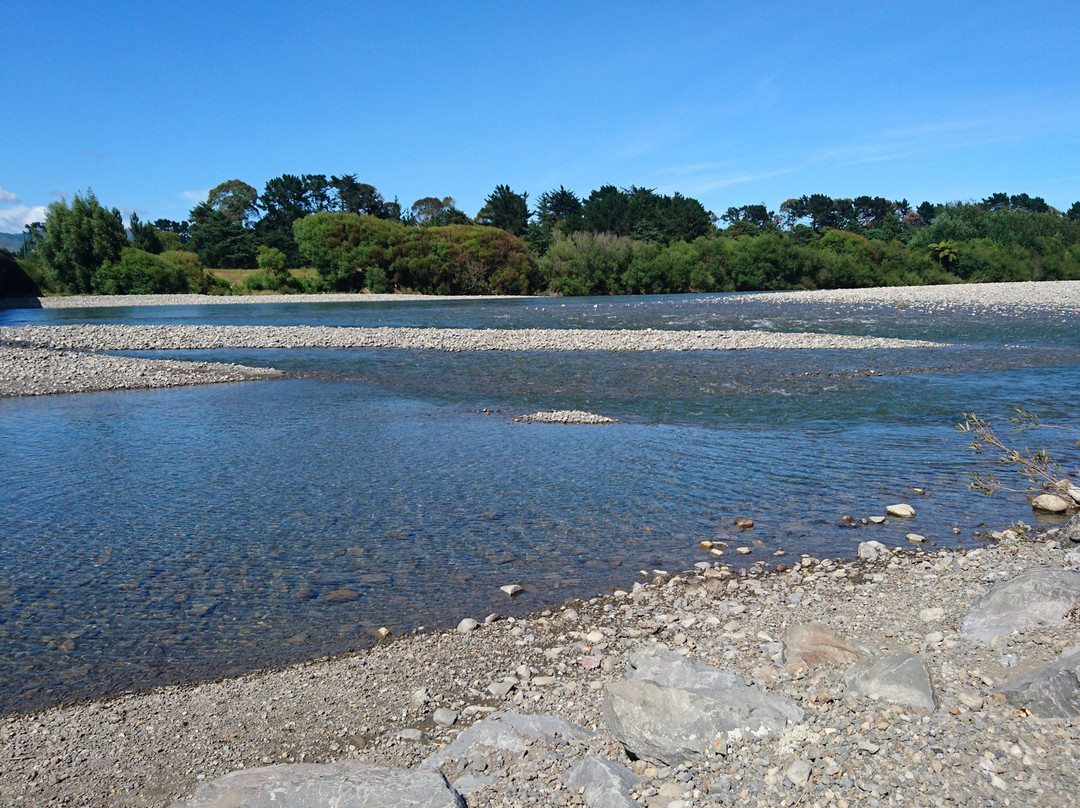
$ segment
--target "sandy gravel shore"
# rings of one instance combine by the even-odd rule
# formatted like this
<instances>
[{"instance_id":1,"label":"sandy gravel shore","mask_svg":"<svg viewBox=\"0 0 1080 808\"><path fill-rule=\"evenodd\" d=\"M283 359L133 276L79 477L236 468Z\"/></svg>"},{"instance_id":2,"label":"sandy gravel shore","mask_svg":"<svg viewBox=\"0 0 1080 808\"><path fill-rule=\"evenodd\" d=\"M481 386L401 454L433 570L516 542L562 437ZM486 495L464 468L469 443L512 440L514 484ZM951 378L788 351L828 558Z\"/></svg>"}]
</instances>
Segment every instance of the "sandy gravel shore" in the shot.
<instances>
[{"instance_id":1,"label":"sandy gravel shore","mask_svg":"<svg viewBox=\"0 0 1080 808\"><path fill-rule=\"evenodd\" d=\"M270 368L255 368L232 364L167 360L154 360L47 348L11 347L0 345L0 396L28 396L130 389L146 389L279 378L280 372Z\"/></svg>"},{"instance_id":2,"label":"sandy gravel shore","mask_svg":"<svg viewBox=\"0 0 1080 808\"><path fill-rule=\"evenodd\" d=\"M735 299L748 301L762 300L804 303L877 304L931 306L970 306L997 310L1011 308L1080 310L1080 281L1049 281L1045 282L1024 282L871 288L758 293L741 294Z\"/></svg>"},{"instance_id":3,"label":"sandy gravel shore","mask_svg":"<svg viewBox=\"0 0 1080 808\"><path fill-rule=\"evenodd\" d=\"M982 645L967 641L956 632L959 620L988 586L1038 564L1067 565L1066 552L1051 540L1025 541L1008 534L1001 544L955 552L898 548L869 563L786 557L742 571L707 563L679 576L650 572L651 582L518 620L478 619L476 630L413 634L349 656L197 686L176 687L9 718L0 724L0 804L7 806L164 806L191 795L199 782L234 770L281 762L361 759L385 765L413 767L493 709L558 716L600 733L593 740L565 745L554 762L541 750L507 759L490 784L469 796L468 805L582 805L581 796L559 788L559 776L590 751L641 773L636 803L653 807L673 804L675 793L694 806L1015 805L1063 806L1076 803L1080 722L1038 719L1006 704L996 686L1061 656L1076 640L1076 618ZM601 705L606 685L623 678L627 655L655 642L744 677L762 689L794 699L806 717L778 738L747 739L703 761L658 768L633 763L604 727ZM909 649L926 662L939 704L933 711L846 694L840 664L830 663L809 671L789 672L779 663L779 640L787 626L818 620L866 650ZM797 762L812 773L807 781L794 788L783 773ZM456 715L454 726L439 726L432 718L439 707ZM768 568L781 560L792 566L781 573Z\"/></svg>"},{"instance_id":4,"label":"sandy gravel shore","mask_svg":"<svg viewBox=\"0 0 1080 808\"><path fill-rule=\"evenodd\" d=\"M676 351L757 349L845 349L935 347L938 343L916 340L810 333L785 333L757 331L595 330L575 329L515 329L377 328L292 326L66 325L48 326L0 327L0 344L100 351L119 350L178 350L236 348L386 348L455 351Z\"/></svg>"},{"instance_id":5,"label":"sandy gravel shore","mask_svg":"<svg viewBox=\"0 0 1080 808\"><path fill-rule=\"evenodd\" d=\"M758 300L871 304L961 305L994 308L1011 306L1080 309L1080 281L1045 281L978 284L959 284L926 286L750 293L731 296L731 300ZM307 303L368 303L470 300L506 300L507 296L445 296L382 294L330 293L324 294L211 296L187 294L180 295L73 296L13 299L0 299L0 308L59 308L185 305L233 305ZM536 297L538 301L553 301L557 298Z\"/></svg>"}]
</instances>

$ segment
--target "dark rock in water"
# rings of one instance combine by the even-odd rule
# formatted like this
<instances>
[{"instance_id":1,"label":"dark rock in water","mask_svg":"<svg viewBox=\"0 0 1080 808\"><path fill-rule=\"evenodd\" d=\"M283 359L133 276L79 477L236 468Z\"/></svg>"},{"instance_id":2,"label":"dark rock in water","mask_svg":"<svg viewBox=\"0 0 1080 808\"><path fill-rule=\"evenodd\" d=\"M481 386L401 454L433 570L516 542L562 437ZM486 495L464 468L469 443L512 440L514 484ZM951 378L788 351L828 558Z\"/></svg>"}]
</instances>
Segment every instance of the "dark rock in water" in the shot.
<instances>
[{"instance_id":1,"label":"dark rock in water","mask_svg":"<svg viewBox=\"0 0 1080 808\"><path fill-rule=\"evenodd\" d=\"M357 576L354 581L359 584L369 585L390 583L391 579L390 575L383 573L370 573Z\"/></svg>"},{"instance_id":2,"label":"dark rock in water","mask_svg":"<svg viewBox=\"0 0 1080 808\"><path fill-rule=\"evenodd\" d=\"M405 805L427 808L464 808L465 802L450 786L441 773L434 769L413 770L385 767L354 760L344 760L328 764L283 764L233 772L200 785L190 801L174 804L173 808L224 808L228 806L273 806L281 808L324 808L331 805L353 808L376 808Z\"/></svg>"},{"instance_id":3,"label":"dark rock in water","mask_svg":"<svg viewBox=\"0 0 1080 808\"><path fill-rule=\"evenodd\" d=\"M517 556L511 552L504 549L499 551L492 551L484 555L485 559L490 563L496 565L503 565L513 563L518 560Z\"/></svg>"},{"instance_id":4,"label":"dark rock in water","mask_svg":"<svg viewBox=\"0 0 1080 808\"><path fill-rule=\"evenodd\" d=\"M604 808L637 808L638 804L629 797L630 793L640 785L640 778L627 768L596 754L590 754L572 767L563 775L562 781L565 788L574 792L582 792L587 806L604 806Z\"/></svg>"},{"instance_id":5,"label":"dark rock in water","mask_svg":"<svg viewBox=\"0 0 1080 808\"><path fill-rule=\"evenodd\" d=\"M1023 572L1009 580L997 583L985 594L976 601L960 623L960 634L969 640L986 644L995 636L1007 636L1015 632L1027 630L1043 624L1061 624L1080 594L1080 572L1045 566L1037 566Z\"/></svg>"},{"instance_id":6,"label":"dark rock in water","mask_svg":"<svg viewBox=\"0 0 1080 808\"><path fill-rule=\"evenodd\" d=\"M1012 705L1023 708L1040 718L1069 718L1080 715L1080 653L1076 653L1001 685L997 689L1004 694L1007 701Z\"/></svg>"},{"instance_id":7,"label":"dark rock in water","mask_svg":"<svg viewBox=\"0 0 1080 808\"><path fill-rule=\"evenodd\" d=\"M343 603L359 599L359 594L354 590L346 588L340 588L327 593L320 598L323 600L332 603Z\"/></svg>"},{"instance_id":8,"label":"dark rock in water","mask_svg":"<svg viewBox=\"0 0 1080 808\"><path fill-rule=\"evenodd\" d=\"M293 592L291 596L293 600L308 600L316 597L317 591L310 583L304 582L297 587Z\"/></svg>"},{"instance_id":9,"label":"dark rock in water","mask_svg":"<svg viewBox=\"0 0 1080 808\"><path fill-rule=\"evenodd\" d=\"M803 714L793 701L783 696L767 693L749 685L739 676L686 658L667 649L644 648L632 655L627 664L627 681L610 683L606 688L603 710L606 726L633 755L671 765L696 757L712 757L717 738L736 739L779 735L789 722L801 722Z\"/></svg>"},{"instance_id":10,"label":"dark rock in water","mask_svg":"<svg viewBox=\"0 0 1080 808\"><path fill-rule=\"evenodd\" d=\"M206 615L213 611L218 605L215 601L197 601L191 604L188 610L188 614L195 617L201 617Z\"/></svg>"},{"instance_id":11,"label":"dark rock in water","mask_svg":"<svg viewBox=\"0 0 1080 808\"><path fill-rule=\"evenodd\" d=\"M918 656L906 651L892 651L864 658L850 668L844 675L845 684L851 693L885 701L933 710L936 706L936 698L927 668Z\"/></svg>"}]
</instances>

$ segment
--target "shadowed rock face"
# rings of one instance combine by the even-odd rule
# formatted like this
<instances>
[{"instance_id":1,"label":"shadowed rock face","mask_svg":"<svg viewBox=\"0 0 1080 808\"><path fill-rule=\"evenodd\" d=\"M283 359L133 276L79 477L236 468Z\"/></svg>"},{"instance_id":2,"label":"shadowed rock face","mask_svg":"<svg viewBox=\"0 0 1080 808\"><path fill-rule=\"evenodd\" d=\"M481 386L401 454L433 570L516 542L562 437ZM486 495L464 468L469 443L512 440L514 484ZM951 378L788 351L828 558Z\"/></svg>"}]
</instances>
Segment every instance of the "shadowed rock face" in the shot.
<instances>
[{"instance_id":1,"label":"shadowed rock face","mask_svg":"<svg viewBox=\"0 0 1080 808\"><path fill-rule=\"evenodd\" d=\"M892 651L864 658L851 667L844 675L845 684L850 692L875 699L933 710L936 706L936 699L926 666L917 655L905 651Z\"/></svg>"},{"instance_id":2,"label":"shadowed rock face","mask_svg":"<svg viewBox=\"0 0 1080 808\"><path fill-rule=\"evenodd\" d=\"M998 687L1010 704L1027 709L1031 713L1042 718L1069 718L1080 715L1080 653L1070 656L1014 679Z\"/></svg>"},{"instance_id":3,"label":"shadowed rock face","mask_svg":"<svg viewBox=\"0 0 1080 808\"><path fill-rule=\"evenodd\" d=\"M379 808L392 805L411 806L415 808L465 808L465 802L449 785L444 776L435 769L411 770L385 767L350 760L327 764L285 764L234 772L201 785L189 802L175 804L173 808L311 808L340 805L352 808Z\"/></svg>"},{"instance_id":4,"label":"shadowed rock face","mask_svg":"<svg viewBox=\"0 0 1080 808\"><path fill-rule=\"evenodd\" d=\"M1062 622L1080 595L1080 572L1038 565L1009 580L997 583L984 595L976 601L960 623L960 634L973 642L987 643L995 636L1007 636L1015 632L1031 629L1043 624L1057 624Z\"/></svg>"},{"instance_id":5,"label":"shadowed rock face","mask_svg":"<svg viewBox=\"0 0 1080 808\"><path fill-rule=\"evenodd\" d=\"M628 681L609 684L606 689L603 711L606 726L635 756L659 761L670 765L691 757L712 755L717 739L734 739L747 736L762 737L780 734L788 723L802 721L802 711L788 698L759 690L735 675L686 658L667 649L647 648L633 654L627 665Z\"/></svg>"}]
</instances>

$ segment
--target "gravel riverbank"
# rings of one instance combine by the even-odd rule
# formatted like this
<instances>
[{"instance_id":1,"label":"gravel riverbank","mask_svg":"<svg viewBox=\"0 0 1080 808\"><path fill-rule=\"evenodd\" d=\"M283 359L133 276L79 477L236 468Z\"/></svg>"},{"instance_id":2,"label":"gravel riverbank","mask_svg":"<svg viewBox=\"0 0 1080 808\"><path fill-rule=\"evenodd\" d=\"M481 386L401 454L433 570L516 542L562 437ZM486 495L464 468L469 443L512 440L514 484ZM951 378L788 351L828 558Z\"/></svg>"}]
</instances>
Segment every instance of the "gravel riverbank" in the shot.
<instances>
[{"instance_id":1,"label":"gravel riverbank","mask_svg":"<svg viewBox=\"0 0 1080 808\"><path fill-rule=\"evenodd\" d=\"M156 360L37 347L11 347L0 344L0 396L27 396L129 389L147 389L276 378L282 375L278 370L229 364L167 360Z\"/></svg>"},{"instance_id":2,"label":"gravel riverbank","mask_svg":"<svg viewBox=\"0 0 1080 808\"><path fill-rule=\"evenodd\" d=\"M373 328L290 326L65 325L61 326L0 327L0 344L98 351L177 350L236 348L384 348L450 351L677 351L761 349L844 349L934 347L937 342L831 334L754 331L527 329Z\"/></svg>"},{"instance_id":3,"label":"gravel riverbank","mask_svg":"<svg viewBox=\"0 0 1080 808\"><path fill-rule=\"evenodd\" d=\"M1070 805L1079 789L1080 721L1037 718L1008 703L997 686L1058 658L1076 647L1076 615L979 644L958 632L965 614L989 587L1040 564L1063 568L1077 561L1052 536L1028 541L1007 532L999 544L957 551L911 546L882 551L875 560L855 562L772 557L747 570L732 569L710 558L681 576L651 571L633 588L515 620L474 615L457 630L415 634L348 656L213 683L176 687L9 718L0 725L0 804L12 806L164 806L191 796L198 784L235 770L296 761L364 760L385 766L413 768L495 710L558 717L598 734L539 738L479 762L443 761L442 770L455 782L470 764L479 778L465 800L469 806L596 805L562 782L569 769L592 753L625 767L641 778L621 804L673 808L690 806L1005 805ZM737 675L769 694L791 700L802 716L775 737L737 739L667 763L630 759L602 711L605 696L626 674L628 657L661 646ZM927 667L936 705L931 709L862 693L845 678L846 661L786 667L786 631L811 621L821 622L862 653L910 650ZM872 539L873 524L861 528Z\"/></svg>"}]
</instances>

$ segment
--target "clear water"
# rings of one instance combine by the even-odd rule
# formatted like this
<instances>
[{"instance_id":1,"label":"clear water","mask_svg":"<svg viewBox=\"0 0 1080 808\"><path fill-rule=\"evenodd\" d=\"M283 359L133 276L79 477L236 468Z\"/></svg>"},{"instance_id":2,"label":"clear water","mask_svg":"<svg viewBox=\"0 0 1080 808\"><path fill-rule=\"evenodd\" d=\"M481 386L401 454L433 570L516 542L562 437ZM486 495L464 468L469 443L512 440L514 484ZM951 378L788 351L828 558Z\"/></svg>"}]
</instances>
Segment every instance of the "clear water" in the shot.
<instances>
[{"instance_id":1,"label":"clear water","mask_svg":"<svg viewBox=\"0 0 1080 808\"><path fill-rule=\"evenodd\" d=\"M751 556L726 555L734 564L773 559L772 552L849 555L867 538L900 545L911 530L943 545L972 542L977 531L1033 518L1021 496L982 497L966 489L977 462L954 427L967 409L1002 420L1019 403L1054 423L1076 423L1080 407L1080 326L1075 315L997 314L873 306L790 305L715 296L558 301L436 302L0 311L0 325L88 322L447 326L451 327L756 328L921 337L958 343L937 350L648 353L456 353L356 350L161 352L288 369L285 380L167 390L0 400L0 462L4 469L0 534L0 712L26 710L79 698L245 671L364 646L383 624L396 633L453 625L463 616L522 612L632 584L641 569L681 569L708 558L697 546L703 538L755 545ZM575 407L624 420L608 428L513 423L514 414ZM877 515L895 500L913 502L916 520L850 529L840 517ZM1079 460L1074 436L1046 431L1036 437L1073 468ZM511 602L497 589L518 582L527 592ZM752 531L734 530L739 515L755 519Z\"/></svg>"}]
</instances>

